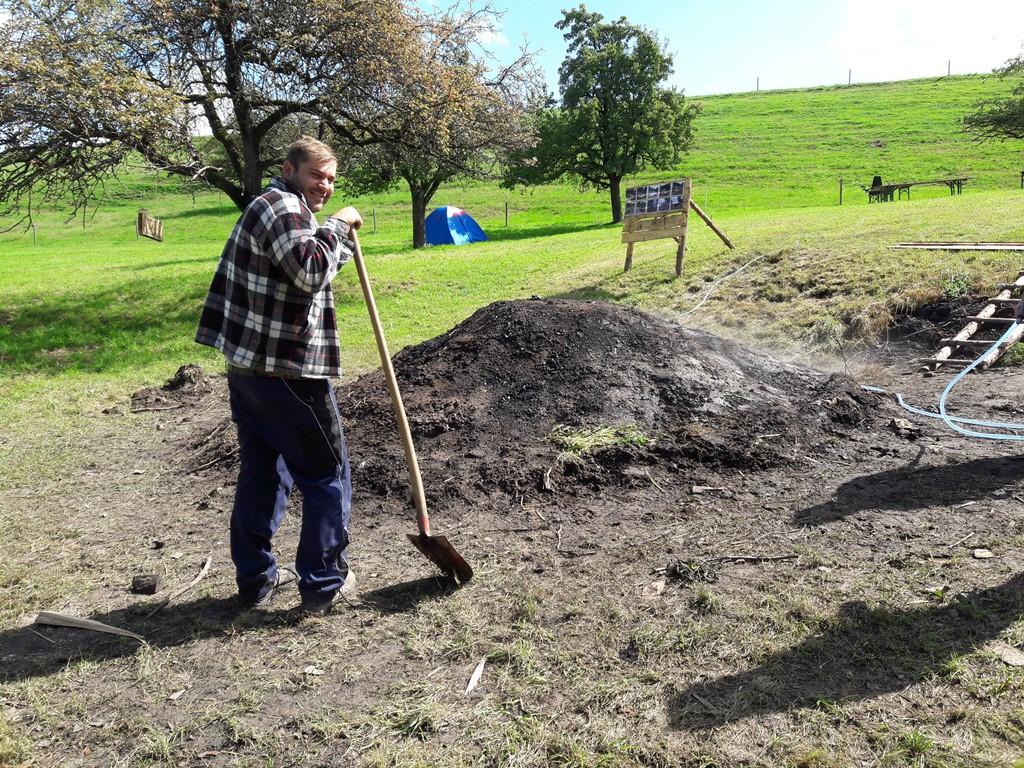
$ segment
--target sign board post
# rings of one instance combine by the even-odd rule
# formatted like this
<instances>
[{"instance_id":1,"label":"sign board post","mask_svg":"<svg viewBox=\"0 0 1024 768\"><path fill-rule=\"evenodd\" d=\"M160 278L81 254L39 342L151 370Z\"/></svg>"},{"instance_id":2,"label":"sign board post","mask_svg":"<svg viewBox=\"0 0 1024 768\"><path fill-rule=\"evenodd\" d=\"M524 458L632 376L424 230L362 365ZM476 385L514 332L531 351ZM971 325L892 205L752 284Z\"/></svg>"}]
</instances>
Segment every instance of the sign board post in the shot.
<instances>
[{"instance_id":1,"label":"sign board post","mask_svg":"<svg viewBox=\"0 0 1024 768\"><path fill-rule=\"evenodd\" d=\"M147 209L144 208L139 210L136 223L136 227L137 237L142 236L162 242L163 240L163 221L150 216Z\"/></svg>"},{"instance_id":2,"label":"sign board post","mask_svg":"<svg viewBox=\"0 0 1024 768\"><path fill-rule=\"evenodd\" d=\"M682 270L691 194L691 179L683 180L630 188L626 190L626 201L623 230L621 242L626 243L627 248L624 272L631 269L634 243L669 238L675 239L677 243L676 256L676 277L681 276Z\"/></svg>"}]
</instances>

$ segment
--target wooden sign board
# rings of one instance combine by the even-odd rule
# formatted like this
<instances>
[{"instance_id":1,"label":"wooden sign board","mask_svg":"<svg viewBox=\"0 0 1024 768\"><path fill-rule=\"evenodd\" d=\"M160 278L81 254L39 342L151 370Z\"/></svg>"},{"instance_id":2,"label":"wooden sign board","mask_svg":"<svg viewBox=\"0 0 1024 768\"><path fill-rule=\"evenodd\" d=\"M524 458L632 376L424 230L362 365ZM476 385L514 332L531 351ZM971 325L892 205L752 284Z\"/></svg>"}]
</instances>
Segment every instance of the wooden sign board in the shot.
<instances>
[{"instance_id":1,"label":"wooden sign board","mask_svg":"<svg viewBox=\"0 0 1024 768\"><path fill-rule=\"evenodd\" d=\"M690 206L691 179L627 188L625 199L624 225L621 241L627 244L625 272L631 268L634 243L659 239L672 238L677 242L677 253L676 276L681 275L687 225Z\"/></svg>"},{"instance_id":2,"label":"wooden sign board","mask_svg":"<svg viewBox=\"0 0 1024 768\"><path fill-rule=\"evenodd\" d=\"M136 225L137 236L143 236L161 242L163 241L163 225L162 221L149 215L147 209L140 209L138 213Z\"/></svg>"}]
</instances>

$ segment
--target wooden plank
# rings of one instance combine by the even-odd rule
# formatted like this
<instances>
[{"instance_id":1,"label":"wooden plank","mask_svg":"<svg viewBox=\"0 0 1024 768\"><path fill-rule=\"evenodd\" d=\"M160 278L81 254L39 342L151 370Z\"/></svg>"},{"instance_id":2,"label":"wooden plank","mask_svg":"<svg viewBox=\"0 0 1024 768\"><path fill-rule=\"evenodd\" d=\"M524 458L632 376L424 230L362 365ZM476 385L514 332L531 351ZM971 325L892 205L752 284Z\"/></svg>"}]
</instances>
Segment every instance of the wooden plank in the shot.
<instances>
[{"instance_id":1,"label":"wooden plank","mask_svg":"<svg viewBox=\"0 0 1024 768\"><path fill-rule=\"evenodd\" d=\"M982 369L986 369L995 362L1004 354L1007 349L1019 341L1024 333L1024 325L1018 324L1015 329L999 347L988 354L984 357L978 367Z\"/></svg>"},{"instance_id":2,"label":"wooden plank","mask_svg":"<svg viewBox=\"0 0 1024 768\"><path fill-rule=\"evenodd\" d=\"M940 343L945 344L954 344L965 347L969 346L978 347L984 347L991 346L999 339L960 339L946 338L940 340Z\"/></svg>"},{"instance_id":3,"label":"wooden plank","mask_svg":"<svg viewBox=\"0 0 1024 768\"><path fill-rule=\"evenodd\" d=\"M669 229L644 231L632 233L624 233L622 237L622 243L630 243L651 241L659 239L674 238L685 234L685 227L674 227Z\"/></svg>"},{"instance_id":4,"label":"wooden plank","mask_svg":"<svg viewBox=\"0 0 1024 768\"><path fill-rule=\"evenodd\" d=\"M890 249L921 249L958 251L962 250L985 251L1024 251L1024 243L965 243L943 242L922 242L918 243L902 243L886 247Z\"/></svg>"},{"instance_id":5,"label":"wooden plank","mask_svg":"<svg viewBox=\"0 0 1024 768\"><path fill-rule=\"evenodd\" d=\"M966 317L967 321L982 321L989 324L1002 325L1009 325L1016 322L1015 318L1005 318L989 317L985 318L977 316Z\"/></svg>"}]
</instances>

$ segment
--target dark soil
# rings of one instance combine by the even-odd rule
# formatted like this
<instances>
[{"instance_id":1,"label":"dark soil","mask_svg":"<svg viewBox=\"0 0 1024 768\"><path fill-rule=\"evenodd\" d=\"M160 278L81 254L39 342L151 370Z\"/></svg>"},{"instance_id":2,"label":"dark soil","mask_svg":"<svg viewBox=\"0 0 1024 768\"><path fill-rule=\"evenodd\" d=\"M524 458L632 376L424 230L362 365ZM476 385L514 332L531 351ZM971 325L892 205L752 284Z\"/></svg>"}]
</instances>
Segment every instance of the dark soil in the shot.
<instances>
[{"instance_id":1,"label":"dark soil","mask_svg":"<svg viewBox=\"0 0 1024 768\"><path fill-rule=\"evenodd\" d=\"M524 300L491 304L443 335L402 351L394 361L436 533L468 526L523 528L537 524L524 509L531 503L557 510L563 551L598 548L614 527L617 537L646 537L654 518L686 508L776 496L816 500L794 514L793 525L822 524L871 507L913 509L962 493L966 487L998 489L1024 472L1015 443L965 438L938 420L912 415L893 401L898 390L910 403L933 411L948 376L924 376L910 361L930 353L929 345L958 323L964 308L940 306L903 321L886 346L887 356L903 360L896 366L870 368L873 381L781 362L766 353L626 307L600 302ZM408 527L412 516L406 464L386 383L379 369L337 389L353 471L355 528ZM226 404L195 420L183 469L212 489L232 485L237 461ZM947 406L953 416L967 396L966 417L1004 422L1021 421L1015 385L1021 374L996 370L967 378ZM207 376L193 367L183 368L164 388L136 393L132 409L192 408L206 396L225 398L224 378ZM577 460L567 459L547 436L558 425L583 428L637 426L650 440L649 444L612 446ZM822 476L835 477L835 488L822 484ZM877 547L869 538L855 546Z\"/></svg>"}]
</instances>

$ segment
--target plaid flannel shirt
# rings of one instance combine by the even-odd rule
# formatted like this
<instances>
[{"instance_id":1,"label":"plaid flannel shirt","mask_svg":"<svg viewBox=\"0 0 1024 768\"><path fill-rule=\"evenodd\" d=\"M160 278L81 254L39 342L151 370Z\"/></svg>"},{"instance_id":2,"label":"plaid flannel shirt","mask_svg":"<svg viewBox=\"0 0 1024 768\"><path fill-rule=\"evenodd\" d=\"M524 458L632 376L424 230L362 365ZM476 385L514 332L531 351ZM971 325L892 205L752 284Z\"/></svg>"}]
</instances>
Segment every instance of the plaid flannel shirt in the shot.
<instances>
[{"instance_id":1,"label":"plaid flannel shirt","mask_svg":"<svg viewBox=\"0 0 1024 768\"><path fill-rule=\"evenodd\" d=\"M202 312L195 341L220 349L230 364L267 373L308 378L337 377L341 373L339 340L331 280L354 253L354 244L346 237L351 227L339 218L329 218L321 227L301 195L279 178L274 178L263 193L248 206L238 220L223 250Z\"/></svg>"}]
</instances>

